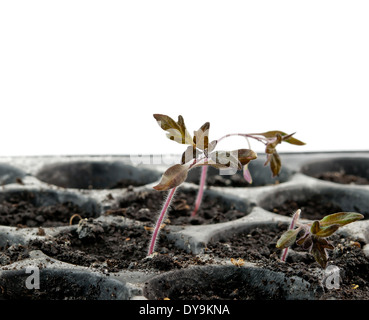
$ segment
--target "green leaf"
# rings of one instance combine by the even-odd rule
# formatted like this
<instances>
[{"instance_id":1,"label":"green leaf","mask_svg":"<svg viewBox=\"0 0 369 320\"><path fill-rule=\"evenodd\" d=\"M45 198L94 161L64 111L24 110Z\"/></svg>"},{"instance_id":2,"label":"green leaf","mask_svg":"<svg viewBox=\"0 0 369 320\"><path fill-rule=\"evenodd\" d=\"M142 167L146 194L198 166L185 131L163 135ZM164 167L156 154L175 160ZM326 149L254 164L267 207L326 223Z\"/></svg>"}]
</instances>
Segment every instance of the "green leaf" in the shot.
<instances>
[{"instance_id":1,"label":"green leaf","mask_svg":"<svg viewBox=\"0 0 369 320\"><path fill-rule=\"evenodd\" d=\"M314 221L311 226L310 231L312 234L316 234L318 231L319 233L320 227L319 221Z\"/></svg>"},{"instance_id":2,"label":"green leaf","mask_svg":"<svg viewBox=\"0 0 369 320\"><path fill-rule=\"evenodd\" d=\"M314 221L311 227L311 233L318 237L328 237L334 233L336 231L337 231L340 226L339 224L332 224L327 226L321 227L320 222L318 221Z\"/></svg>"},{"instance_id":3,"label":"green leaf","mask_svg":"<svg viewBox=\"0 0 369 320\"><path fill-rule=\"evenodd\" d=\"M275 131L270 131L262 133L258 133L254 135L261 135L267 138L272 138L279 134L283 137L283 136L287 136L286 139L284 139L282 140L291 144L298 145L305 145L305 143L291 136L294 135L294 133L289 135L282 131L274 130Z\"/></svg>"},{"instance_id":4,"label":"green leaf","mask_svg":"<svg viewBox=\"0 0 369 320\"><path fill-rule=\"evenodd\" d=\"M188 174L188 166L184 165L177 164L167 169L164 173L159 184L153 187L155 190L162 191L168 190L178 186L183 183L186 179Z\"/></svg>"},{"instance_id":5,"label":"green leaf","mask_svg":"<svg viewBox=\"0 0 369 320\"><path fill-rule=\"evenodd\" d=\"M317 235L316 236L324 238L324 237L328 237L330 236L339 229L340 225L336 224L338 225L332 225L325 227L321 228L319 232L315 234Z\"/></svg>"},{"instance_id":6,"label":"green leaf","mask_svg":"<svg viewBox=\"0 0 369 320\"><path fill-rule=\"evenodd\" d=\"M186 144L193 145L193 140L191 136L187 130L182 116L180 115L178 116L178 120L177 122L175 121L170 117L166 115L158 114L153 114L154 117L162 129L168 132L167 137L171 140L173 140L181 144Z\"/></svg>"},{"instance_id":7,"label":"green leaf","mask_svg":"<svg viewBox=\"0 0 369 320\"><path fill-rule=\"evenodd\" d=\"M282 249L289 247L295 242L298 232L299 234L300 228L298 228L293 230L288 230L282 234L276 245L277 248Z\"/></svg>"},{"instance_id":8,"label":"green leaf","mask_svg":"<svg viewBox=\"0 0 369 320\"><path fill-rule=\"evenodd\" d=\"M354 212L340 212L332 214L326 216L322 219L318 222L320 222L320 226L326 227L332 225L336 225L343 226L347 224L351 223L364 218L362 214Z\"/></svg>"}]
</instances>

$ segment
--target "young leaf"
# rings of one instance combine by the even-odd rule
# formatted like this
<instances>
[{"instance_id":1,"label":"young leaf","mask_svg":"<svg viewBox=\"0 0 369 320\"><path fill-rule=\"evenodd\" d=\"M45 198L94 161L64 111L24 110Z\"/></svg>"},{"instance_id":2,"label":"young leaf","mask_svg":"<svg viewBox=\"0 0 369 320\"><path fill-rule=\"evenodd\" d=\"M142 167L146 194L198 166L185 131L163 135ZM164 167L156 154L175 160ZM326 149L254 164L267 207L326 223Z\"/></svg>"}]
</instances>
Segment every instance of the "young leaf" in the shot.
<instances>
[{"instance_id":1,"label":"young leaf","mask_svg":"<svg viewBox=\"0 0 369 320\"><path fill-rule=\"evenodd\" d=\"M319 232L320 228L319 221L314 221L311 226L310 231L313 234L317 234L315 233Z\"/></svg>"},{"instance_id":2,"label":"young leaf","mask_svg":"<svg viewBox=\"0 0 369 320\"><path fill-rule=\"evenodd\" d=\"M256 135L261 135L265 137L266 138L272 138L279 134L283 137L283 141L287 142L291 144L298 145L305 145L305 143L297 139L292 137L293 134L295 133L288 135L284 132L276 130L273 131L268 131L268 132L253 134ZM285 136L287 137L284 137Z\"/></svg>"},{"instance_id":3,"label":"young leaf","mask_svg":"<svg viewBox=\"0 0 369 320\"><path fill-rule=\"evenodd\" d=\"M239 149L238 152L238 159L243 166L243 176L246 181L250 184L252 184L252 177L250 172L248 168L248 165L250 161L255 159L257 158L257 154L252 150L248 149Z\"/></svg>"},{"instance_id":4,"label":"young leaf","mask_svg":"<svg viewBox=\"0 0 369 320\"><path fill-rule=\"evenodd\" d=\"M173 140L181 144L186 144L193 145L193 141L191 136L187 130L184 121L183 117L180 115L178 117L178 122L174 121L171 117L165 115L159 114L154 114L153 116L157 121L160 127L164 130L168 132L167 137L171 140Z\"/></svg>"},{"instance_id":5,"label":"young leaf","mask_svg":"<svg viewBox=\"0 0 369 320\"><path fill-rule=\"evenodd\" d=\"M194 132L193 143L194 143L196 147L203 151L208 149L209 141L209 137L208 139L210 124L211 123L207 122L205 124L201 126L199 130L195 131Z\"/></svg>"},{"instance_id":6,"label":"young leaf","mask_svg":"<svg viewBox=\"0 0 369 320\"><path fill-rule=\"evenodd\" d=\"M184 182L186 180L188 172L188 166L177 164L167 169L164 173L159 184L153 187L155 190L162 191L166 190L171 189L178 186Z\"/></svg>"},{"instance_id":7,"label":"young leaf","mask_svg":"<svg viewBox=\"0 0 369 320\"><path fill-rule=\"evenodd\" d=\"M305 250L307 250L311 248L313 244L313 242L311 234L308 233L307 236L305 236L297 240L296 243L300 246Z\"/></svg>"},{"instance_id":8,"label":"young leaf","mask_svg":"<svg viewBox=\"0 0 369 320\"><path fill-rule=\"evenodd\" d=\"M325 227L321 228L320 231L315 235L323 238L325 237L328 237L334 233L339 229L340 225L336 224L338 225L332 225Z\"/></svg>"},{"instance_id":9,"label":"young leaf","mask_svg":"<svg viewBox=\"0 0 369 320\"><path fill-rule=\"evenodd\" d=\"M215 148L218 142L217 140L214 140L209 143L207 151L208 153L212 152Z\"/></svg>"},{"instance_id":10,"label":"young leaf","mask_svg":"<svg viewBox=\"0 0 369 320\"><path fill-rule=\"evenodd\" d=\"M228 151L218 151L212 152L209 156L209 165L210 165L216 168L234 168L240 170L242 169L242 165L240 161L238 159L238 150L235 150L230 152Z\"/></svg>"},{"instance_id":11,"label":"young leaf","mask_svg":"<svg viewBox=\"0 0 369 320\"><path fill-rule=\"evenodd\" d=\"M253 150L249 149L238 149L238 150L231 151L238 159L242 165L247 165L251 160L255 160L257 157L257 155Z\"/></svg>"},{"instance_id":12,"label":"young leaf","mask_svg":"<svg viewBox=\"0 0 369 320\"><path fill-rule=\"evenodd\" d=\"M315 238L310 252L318 263L324 268L325 268L328 260L328 255L326 249L332 250L335 248L325 239L319 238Z\"/></svg>"},{"instance_id":13,"label":"young leaf","mask_svg":"<svg viewBox=\"0 0 369 320\"><path fill-rule=\"evenodd\" d=\"M313 256L316 261L323 267L321 268L325 268L327 264L328 258L327 252L326 252L325 248L322 247L319 242L314 242L310 252Z\"/></svg>"},{"instance_id":14,"label":"young leaf","mask_svg":"<svg viewBox=\"0 0 369 320\"><path fill-rule=\"evenodd\" d=\"M276 133L275 137L269 141L266 145L266 147L265 151L267 155L267 159L264 165L265 166L269 164L270 162L270 168L272 172L273 177L277 176L280 172L281 168L281 160L279 155L276 150L276 146L281 143L283 138L282 138L281 134L277 133Z\"/></svg>"},{"instance_id":15,"label":"young leaf","mask_svg":"<svg viewBox=\"0 0 369 320\"><path fill-rule=\"evenodd\" d=\"M334 233L336 231L337 231L340 226L339 224L333 224L323 227L320 226L320 222L318 221L314 221L310 229L312 234L319 237L328 237Z\"/></svg>"},{"instance_id":16,"label":"young leaf","mask_svg":"<svg viewBox=\"0 0 369 320\"><path fill-rule=\"evenodd\" d=\"M181 164L184 164L192 160L192 159L196 159L198 155L198 150L194 147L196 146L188 146L186 150L183 153L181 159Z\"/></svg>"},{"instance_id":17,"label":"young leaf","mask_svg":"<svg viewBox=\"0 0 369 320\"><path fill-rule=\"evenodd\" d=\"M340 212L332 214L326 216L322 219L320 221L320 226L322 226L326 227L332 225L336 225L343 226L347 224L351 223L364 218L362 214L354 212Z\"/></svg>"},{"instance_id":18,"label":"young leaf","mask_svg":"<svg viewBox=\"0 0 369 320\"><path fill-rule=\"evenodd\" d=\"M214 152L209 155L209 164L217 168L234 168L240 170L242 169L242 166L246 165L252 160L256 159L257 157L256 153L249 149L239 149L231 151L218 151Z\"/></svg>"},{"instance_id":19,"label":"young leaf","mask_svg":"<svg viewBox=\"0 0 369 320\"><path fill-rule=\"evenodd\" d=\"M244 164L243 171L243 176L246 181L250 184L252 184L252 180L253 182L251 174L248 168L248 164L246 164L245 166Z\"/></svg>"},{"instance_id":20,"label":"young leaf","mask_svg":"<svg viewBox=\"0 0 369 320\"><path fill-rule=\"evenodd\" d=\"M280 157L278 153L274 153L271 157L270 166L272 172L272 176L274 177L278 176L281 170L282 164L281 166L281 161Z\"/></svg>"},{"instance_id":21,"label":"young leaf","mask_svg":"<svg viewBox=\"0 0 369 320\"><path fill-rule=\"evenodd\" d=\"M333 250L334 248L334 246L329 242L328 241L328 240L322 238L318 238L317 240L322 248L329 249L329 250Z\"/></svg>"},{"instance_id":22,"label":"young leaf","mask_svg":"<svg viewBox=\"0 0 369 320\"><path fill-rule=\"evenodd\" d=\"M277 248L282 249L289 247L295 242L297 235L300 231L300 228L299 228L292 230L288 230L282 234L276 245Z\"/></svg>"},{"instance_id":23,"label":"young leaf","mask_svg":"<svg viewBox=\"0 0 369 320\"><path fill-rule=\"evenodd\" d=\"M281 170L282 166L280 157L278 153L276 151L275 153L267 155L267 160L264 164L264 166L267 166L270 162L270 168L272 173L272 177L274 177L278 176Z\"/></svg>"},{"instance_id":24,"label":"young leaf","mask_svg":"<svg viewBox=\"0 0 369 320\"><path fill-rule=\"evenodd\" d=\"M265 152L268 154L272 154L276 153L276 149L275 149L277 145L281 143L283 139L281 135L278 132L275 137L270 139L266 146Z\"/></svg>"}]
</instances>

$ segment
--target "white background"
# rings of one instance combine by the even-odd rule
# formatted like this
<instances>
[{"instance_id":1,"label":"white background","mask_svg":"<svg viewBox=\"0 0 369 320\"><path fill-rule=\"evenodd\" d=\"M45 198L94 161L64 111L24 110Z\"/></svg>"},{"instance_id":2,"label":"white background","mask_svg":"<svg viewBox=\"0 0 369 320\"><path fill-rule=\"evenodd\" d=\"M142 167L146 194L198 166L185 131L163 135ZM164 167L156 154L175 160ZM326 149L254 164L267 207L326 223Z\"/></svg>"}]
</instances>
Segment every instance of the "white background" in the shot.
<instances>
[{"instance_id":1,"label":"white background","mask_svg":"<svg viewBox=\"0 0 369 320\"><path fill-rule=\"evenodd\" d=\"M368 150L369 62L369 1L298 1L207 1L197 0L139 1L86 1L74 0L52 1L0 1L0 156L21 155L141 154L180 153L185 148L167 139L153 118L152 113L163 113L175 118L182 113L189 131L197 130L205 121L211 122L210 139L215 139L227 133L281 130L289 133L297 131L295 137L307 142L307 146L280 145L278 151L295 151ZM235 138L223 143L222 149L245 147L245 141ZM262 151L262 145L253 142L252 147L257 151Z\"/></svg>"}]
</instances>

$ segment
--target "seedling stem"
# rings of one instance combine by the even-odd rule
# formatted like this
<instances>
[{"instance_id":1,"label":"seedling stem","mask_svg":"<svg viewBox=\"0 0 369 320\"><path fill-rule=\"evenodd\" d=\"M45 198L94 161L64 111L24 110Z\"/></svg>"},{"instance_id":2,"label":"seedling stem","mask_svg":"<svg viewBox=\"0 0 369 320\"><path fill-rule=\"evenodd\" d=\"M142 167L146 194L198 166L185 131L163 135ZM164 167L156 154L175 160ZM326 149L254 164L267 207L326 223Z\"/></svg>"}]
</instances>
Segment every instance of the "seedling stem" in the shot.
<instances>
[{"instance_id":1,"label":"seedling stem","mask_svg":"<svg viewBox=\"0 0 369 320\"><path fill-rule=\"evenodd\" d=\"M163 221L167 211L173 198L174 194L176 190L176 187L175 187L171 189L169 193L162 209L159 217L156 223L153 233L152 238L149 249L148 255L150 255L153 253L155 246L158 234L159 233L162 222Z\"/></svg>"},{"instance_id":2,"label":"seedling stem","mask_svg":"<svg viewBox=\"0 0 369 320\"><path fill-rule=\"evenodd\" d=\"M196 214L201 204L203 196L203 193L205 185L207 174L208 166L203 166L201 171L201 175L199 189L196 200L195 205L195 207L192 213L191 212L191 217L194 217Z\"/></svg>"}]
</instances>

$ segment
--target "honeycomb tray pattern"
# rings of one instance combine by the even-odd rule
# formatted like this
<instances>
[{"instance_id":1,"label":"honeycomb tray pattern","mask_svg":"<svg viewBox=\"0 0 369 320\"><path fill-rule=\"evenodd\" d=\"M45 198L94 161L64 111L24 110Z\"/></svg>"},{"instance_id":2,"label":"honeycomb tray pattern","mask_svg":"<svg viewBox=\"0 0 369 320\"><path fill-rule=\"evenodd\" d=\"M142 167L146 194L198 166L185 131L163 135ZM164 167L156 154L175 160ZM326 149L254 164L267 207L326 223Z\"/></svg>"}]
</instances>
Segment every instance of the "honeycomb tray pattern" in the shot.
<instances>
[{"instance_id":1,"label":"honeycomb tray pattern","mask_svg":"<svg viewBox=\"0 0 369 320\"><path fill-rule=\"evenodd\" d=\"M319 172L340 170L369 179L369 152L332 152L328 153L281 153L283 169L276 184L268 169L263 167L264 155L259 153L259 158L249 165L253 178L253 187L208 186L205 195L222 199L244 213L243 217L231 221L202 225L167 225L165 235L180 249L206 259L206 249L208 242L225 239L233 234L250 230L258 226L274 226L281 223L288 225L290 218L269 210L287 199L298 200L317 194L340 205L346 211L355 211L363 214L365 219L343 227L338 232L354 237L364 243L369 243L369 185L341 184L317 179L313 176ZM208 288L212 284L221 282L242 284L259 291L259 299L319 299L321 288L312 286L309 282L297 276L267 270L250 261L239 267L234 265L227 259L220 258L207 265L191 265L185 268L168 271L125 269L107 274L103 271L64 262L48 256L40 250L33 250L27 258L10 264L2 263L0 271L1 298L31 298L38 290L28 290L25 285L29 273L26 268L40 265L40 283L47 281L57 283L62 278L67 285L60 288L61 294L60 299L68 298L68 290L77 290L84 299L113 299L128 300L161 299L168 297L173 290L185 290L192 286ZM128 225L141 223L124 217L103 214L116 206L117 199L124 199L129 193L129 187L113 187L122 179L129 180L136 191L146 190L151 192L170 162L174 163L178 157L168 156L164 164L147 157L153 164L137 164L128 156L62 156L58 157L4 157L0 159L0 201L23 191L32 191L37 205L71 201L90 213L92 218L104 224ZM0 244L2 248L25 243L35 239L45 240L67 229L77 229L78 225L43 228L44 232L40 234L38 227L22 228L0 225ZM180 187L184 190L197 189L196 172L191 171L187 181ZM365 244L364 253L369 250Z\"/></svg>"}]
</instances>

